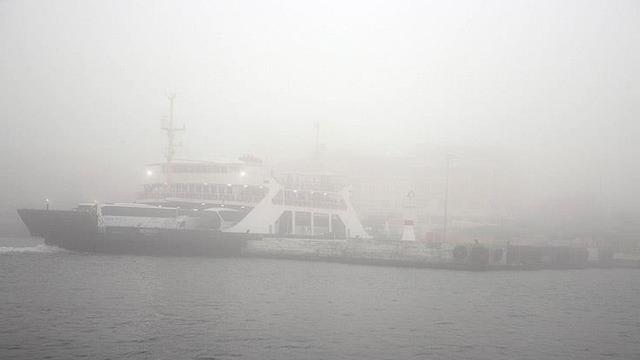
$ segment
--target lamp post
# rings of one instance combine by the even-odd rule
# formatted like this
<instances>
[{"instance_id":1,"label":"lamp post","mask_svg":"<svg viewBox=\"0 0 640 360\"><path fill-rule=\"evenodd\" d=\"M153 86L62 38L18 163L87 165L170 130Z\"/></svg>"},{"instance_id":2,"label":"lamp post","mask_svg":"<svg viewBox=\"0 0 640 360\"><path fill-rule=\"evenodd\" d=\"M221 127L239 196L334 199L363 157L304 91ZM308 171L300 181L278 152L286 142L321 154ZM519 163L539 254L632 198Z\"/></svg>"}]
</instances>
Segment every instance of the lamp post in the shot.
<instances>
[{"instance_id":1,"label":"lamp post","mask_svg":"<svg viewBox=\"0 0 640 360\"><path fill-rule=\"evenodd\" d=\"M445 170L445 183L444 206L444 214L443 231L442 235L443 243L446 243L447 237L447 233L448 211L448 206L449 184L449 174L450 164L452 157L451 153L447 153L445 157L446 161Z\"/></svg>"}]
</instances>

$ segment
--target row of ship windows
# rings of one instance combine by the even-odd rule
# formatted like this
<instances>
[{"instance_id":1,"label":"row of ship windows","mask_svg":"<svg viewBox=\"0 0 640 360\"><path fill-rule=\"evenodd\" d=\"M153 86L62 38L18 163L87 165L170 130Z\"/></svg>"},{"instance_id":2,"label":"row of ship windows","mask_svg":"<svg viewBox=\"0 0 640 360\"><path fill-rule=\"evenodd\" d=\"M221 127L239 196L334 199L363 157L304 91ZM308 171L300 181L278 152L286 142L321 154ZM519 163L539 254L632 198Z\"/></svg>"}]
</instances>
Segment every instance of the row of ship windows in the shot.
<instances>
[{"instance_id":1,"label":"row of ship windows","mask_svg":"<svg viewBox=\"0 0 640 360\"><path fill-rule=\"evenodd\" d=\"M348 230L340 217L335 214L317 213L284 211L275 223L275 230L277 234L289 235L293 234L298 235L304 235L327 236L335 238L343 238L348 236Z\"/></svg>"},{"instance_id":2,"label":"row of ship windows","mask_svg":"<svg viewBox=\"0 0 640 360\"><path fill-rule=\"evenodd\" d=\"M151 208L139 207L113 206L103 206L100 213L104 216L116 216L137 217L160 218L174 218L178 216L197 216L201 217L209 215L209 216L213 216L217 213L223 220L235 222L239 221L246 214L240 211L232 210L227 211L223 210L212 212L202 211L198 212L191 209L167 208Z\"/></svg>"},{"instance_id":3,"label":"row of ship windows","mask_svg":"<svg viewBox=\"0 0 640 360\"><path fill-rule=\"evenodd\" d=\"M272 200L272 203L277 205L282 204L298 206L302 206L326 208L346 208L346 202L340 197L332 193L307 191L286 190L284 197L282 191L278 192Z\"/></svg>"},{"instance_id":4,"label":"row of ship windows","mask_svg":"<svg viewBox=\"0 0 640 360\"><path fill-rule=\"evenodd\" d=\"M267 190L263 186L247 185L236 185L204 184L183 184L180 183L176 184L172 184L168 186L161 184L148 184L144 186L145 192L152 192L165 191L183 193L183 192L194 193L209 193L230 194L234 193L234 189L246 194L264 194Z\"/></svg>"},{"instance_id":5,"label":"row of ship windows","mask_svg":"<svg viewBox=\"0 0 640 360\"><path fill-rule=\"evenodd\" d=\"M227 173L240 172L242 168L235 166L206 165L194 164L171 164L171 172L174 173ZM162 171L165 173L169 172L169 165L165 163L162 167Z\"/></svg>"}]
</instances>

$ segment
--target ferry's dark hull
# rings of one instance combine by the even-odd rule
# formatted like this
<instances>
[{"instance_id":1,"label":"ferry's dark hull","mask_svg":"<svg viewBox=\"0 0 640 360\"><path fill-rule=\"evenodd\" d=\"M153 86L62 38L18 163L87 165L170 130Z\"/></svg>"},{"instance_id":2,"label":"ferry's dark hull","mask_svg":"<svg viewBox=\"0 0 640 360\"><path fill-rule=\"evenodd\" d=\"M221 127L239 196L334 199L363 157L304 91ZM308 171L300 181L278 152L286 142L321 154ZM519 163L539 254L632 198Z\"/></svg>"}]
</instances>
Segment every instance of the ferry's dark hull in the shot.
<instances>
[{"instance_id":1,"label":"ferry's dark hull","mask_svg":"<svg viewBox=\"0 0 640 360\"><path fill-rule=\"evenodd\" d=\"M99 231L95 218L88 213L73 211L63 211L22 209L17 211L33 237L38 236L45 238L45 243L73 251L118 254L151 255L210 256L220 257L241 255L247 240L252 237L248 234L228 233L212 230L187 229L183 230L126 228L109 228Z\"/></svg>"}]
</instances>

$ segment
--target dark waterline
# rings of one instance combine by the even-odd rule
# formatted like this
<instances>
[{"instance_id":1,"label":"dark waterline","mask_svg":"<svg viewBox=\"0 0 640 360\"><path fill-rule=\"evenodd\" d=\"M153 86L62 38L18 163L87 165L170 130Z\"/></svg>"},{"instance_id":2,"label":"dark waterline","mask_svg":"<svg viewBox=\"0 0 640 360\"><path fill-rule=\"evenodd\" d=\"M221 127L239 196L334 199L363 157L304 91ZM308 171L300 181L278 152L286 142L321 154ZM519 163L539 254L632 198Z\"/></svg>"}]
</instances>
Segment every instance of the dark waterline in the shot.
<instances>
[{"instance_id":1,"label":"dark waterline","mask_svg":"<svg viewBox=\"0 0 640 360\"><path fill-rule=\"evenodd\" d=\"M640 270L628 269L474 273L439 270L378 267L278 260L115 256L79 254L48 247L33 239L0 239L0 359L49 358L54 359L100 358L161 359L564 359L640 359Z\"/></svg>"}]
</instances>

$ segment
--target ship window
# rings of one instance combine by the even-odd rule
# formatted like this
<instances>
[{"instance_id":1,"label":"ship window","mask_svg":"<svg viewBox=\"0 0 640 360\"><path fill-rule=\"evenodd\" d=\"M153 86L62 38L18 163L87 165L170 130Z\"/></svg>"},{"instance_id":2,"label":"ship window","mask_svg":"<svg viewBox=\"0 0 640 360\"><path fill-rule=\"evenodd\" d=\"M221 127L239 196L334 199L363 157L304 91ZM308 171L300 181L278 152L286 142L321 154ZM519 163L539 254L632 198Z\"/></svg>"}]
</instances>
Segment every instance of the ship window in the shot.
<instances>
[{"instance_id":1,"label":"ship window","mask_svg":"<svg viewBox=\"0 0 640 360\"><path fill-rule=\"evenodd\" d=\"M304 235L311 235L311 213L307 212L295 212L295 234Z\"/></svg>"},{"instance_id":2,"label":"ship window","mask_svg":"<svg viewBox=\"0 0 640 360\"><path fill-rule=\"evenodd\" d=\"M292 226L291 222L292 218L292 212L290 211L284 211L276 222L276 230L278 234L291 234L292 232Z\"/></svg>"},{"instance_id":3,"label":"ship window","mask_svg":"<svg viewBox=\"0 0 640 360\"><path fill-rule=\"evenodd\" d=\"M296 212L295 218L296 224L297 225L311 226L311 214L308 212Z\"/></svg>"},{"instance_id":4,"label":"ship window","mask_svg":"<svg viewBox=\"0 0 640 360\"><path fill-rule=\"evenodd\" d=\"M329 233L329 214L316 213L313 215L313 219L314 231L313 230L314 235L324 235Z\"/></svg>"}]
</instances>

